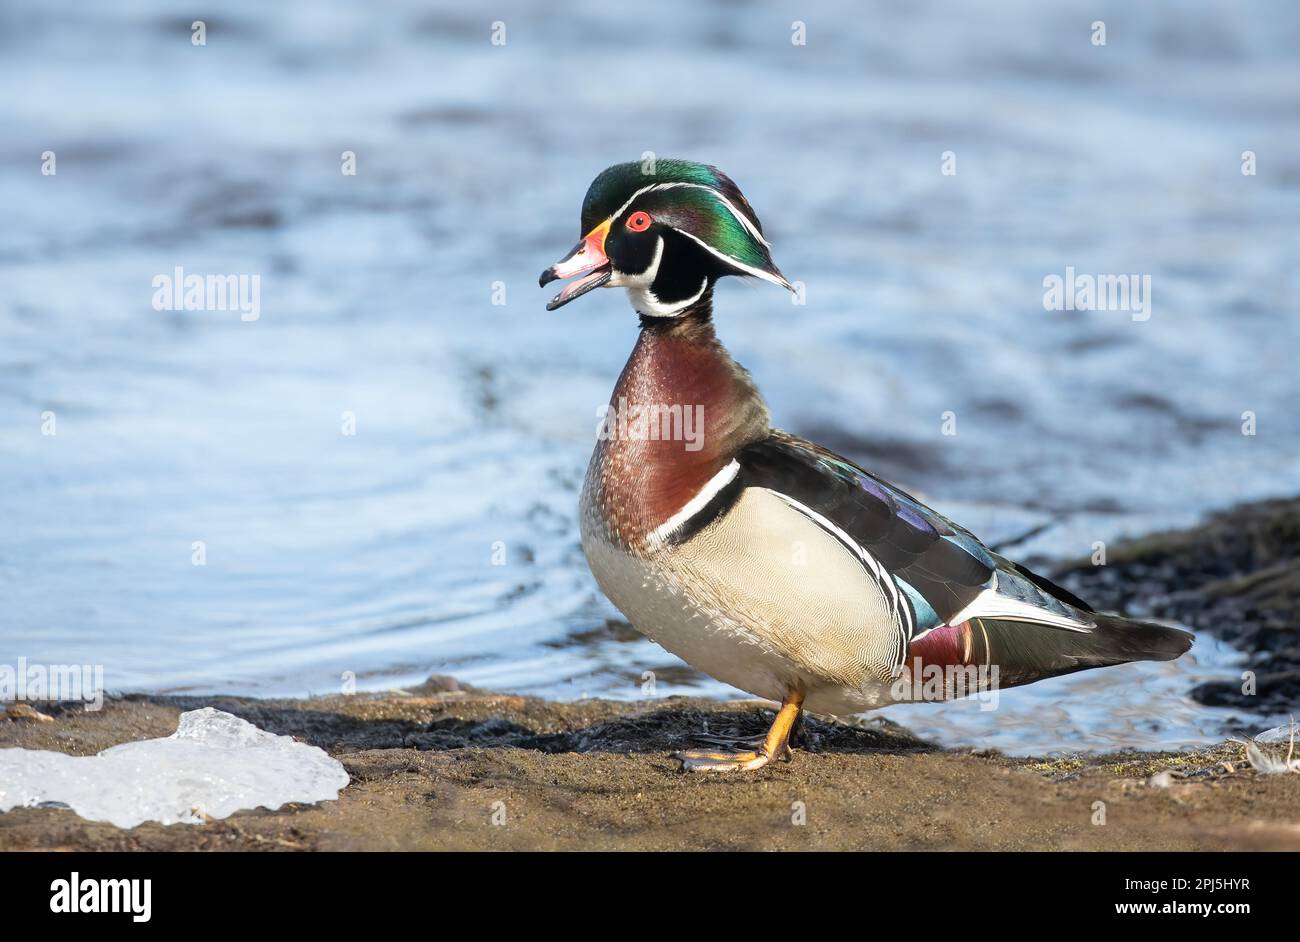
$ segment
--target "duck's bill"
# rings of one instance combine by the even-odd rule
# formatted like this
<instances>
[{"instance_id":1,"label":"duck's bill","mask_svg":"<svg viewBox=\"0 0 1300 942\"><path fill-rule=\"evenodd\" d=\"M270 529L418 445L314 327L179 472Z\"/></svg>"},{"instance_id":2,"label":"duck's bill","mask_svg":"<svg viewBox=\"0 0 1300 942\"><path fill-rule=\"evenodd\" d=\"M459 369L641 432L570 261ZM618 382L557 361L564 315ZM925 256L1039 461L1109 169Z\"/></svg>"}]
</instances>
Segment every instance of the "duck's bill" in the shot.
<instances>
[{"instance_id":1,"label":"duck's bill","mask_svg":"<svg viewBox=\"0 0 1300 942\"><path fill-rule=\"evenodd\" d=\"M546 305L547 311L553 311L580 296L607 283L612 275L612 267L608 261L587 272L583 276L569 283L553 298ZM548 279L544 273L542 285L561 276L554 276Z\"/></svg>"},{"instance_id":2,"label":"duck's bill","mask_svg":"<svg viewBox=\"0 0 1300 942\"><path fill-rule=\"evenodd\" d=\"M606 221L587 234L565 257L542 273L538 284L542 287L555 280L574 278L579 279L571 282L547 304L547 310L552 311L595 288L605 285L612 276L612 265L604 250L604 243L610 224Z\"/></svg>"}]
</instances>

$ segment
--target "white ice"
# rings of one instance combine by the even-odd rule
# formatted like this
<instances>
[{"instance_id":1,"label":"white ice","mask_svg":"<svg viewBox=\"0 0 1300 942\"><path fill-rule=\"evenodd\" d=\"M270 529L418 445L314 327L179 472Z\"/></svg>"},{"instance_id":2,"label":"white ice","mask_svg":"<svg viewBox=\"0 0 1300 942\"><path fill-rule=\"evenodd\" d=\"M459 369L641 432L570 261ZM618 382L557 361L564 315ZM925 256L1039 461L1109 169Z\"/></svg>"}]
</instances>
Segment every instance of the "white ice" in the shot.
<instances>
[{"instance_id":1,"label":"white ice","mask_svg":"<svg viewBox=\"0 0 1300 942\"><path fill-rule=\"evenodd\" d=\"M1270 729L1251 737L1256 743L1289 743L1293 740L1300 740L1300 727L1296 726L1294 720L1288 724Z\"/></svg>"},{"instance_id":2,"label":"white ice","mask_svg":"<svg viewBox=\"0 0 1300 942\"><path fill-rule=\"evenodd\" d=\"M249 722L216 709L206 708L181 714L177 731L169 737L116 745L95 756L76 757L54 752L19 748L0 749L0 811L52 802L65 804L85 818L129 828L146 821L200 824L209 818L220 819L240 810L261 807L275 809L288 802L311 803L335 799L350 780L342 765L319 748L261 730Z\"/></svg>"}]
</instances>

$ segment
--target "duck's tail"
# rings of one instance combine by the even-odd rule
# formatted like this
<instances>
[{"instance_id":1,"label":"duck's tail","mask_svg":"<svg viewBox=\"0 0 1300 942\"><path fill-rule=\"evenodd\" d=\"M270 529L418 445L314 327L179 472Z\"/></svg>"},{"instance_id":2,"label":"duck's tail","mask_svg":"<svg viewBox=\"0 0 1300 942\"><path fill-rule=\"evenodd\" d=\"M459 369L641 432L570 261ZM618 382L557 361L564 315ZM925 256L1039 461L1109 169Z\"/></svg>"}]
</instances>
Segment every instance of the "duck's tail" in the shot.
<instances>
[{"instance_id":1,"label":"duck's tail","mask_svg":"<svg viewBox=\"0 0 1300 942\"><path fill-rule=\"evenodd\" d=\"M1131 619L1120 616L1094 613L1095 629L1091 636L1093 640L1092 651L1102 665L1140 660L1163 661L1176 659L1190 649L1194 642L1194 635L1185 629L1153 622Z\"/></svg>"},{"instance_id":2,"label":"duck's tail","mask_svg":"<svg viewBox=\"0 0 1300 942\"><path fill-rule=\"evenodd\" d=\"M1195 637L1188 631L1175 627L1100 613L1088 613L1093 625L1090 631L1076 631L1034 622L979 618L971 619L972 635L982 643L989 663L999 665L1001 687L1008 687L1074 671L1144 660L1163 661L1175 659L1191 648Z\"/></svg>"}]
</instances>

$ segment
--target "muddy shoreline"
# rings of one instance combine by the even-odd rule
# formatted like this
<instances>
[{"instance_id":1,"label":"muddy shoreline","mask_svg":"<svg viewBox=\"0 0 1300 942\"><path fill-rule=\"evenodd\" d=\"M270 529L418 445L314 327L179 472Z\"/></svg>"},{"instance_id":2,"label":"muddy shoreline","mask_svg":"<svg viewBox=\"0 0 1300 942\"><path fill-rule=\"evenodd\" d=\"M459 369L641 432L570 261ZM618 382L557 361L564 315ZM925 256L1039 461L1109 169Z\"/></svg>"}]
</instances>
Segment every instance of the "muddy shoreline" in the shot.
<instances>
[{"instance_id":1,"label":"muddy shoreline","mask_svg":"<svg viewBox=\"0 0 1300 942\"><path fill-rule=\"evenodd\" d=\"M1236 742L1183 755L1134 753L1053 759L1012 759L999 754L939 749L886 722L868 721L856 726L812 718L796 758L747 775L683 775L669 755L696 734L747 735L760 733L771 719L770 707L756 702L723 703L682 698L636 703L593 701L567 704L460 689L442 680L404 693L291 700L137 697L109 700L100 713L51 709L51 722L17 720L0 723L0 743L90 755L118 742L171 734L181 711L210 705L319 746L341 760L352 780L336 802L244 812L200 826L147 824L126 830L82 819L67 809L26 808L0 815L0 848L11 850L150 850L820 849L853 850L987 849L991 850L1300 849L1300 775L1262 775L1250 768Z\"/></svg>"},{"instance_id":2,"label":"muddy shoreline","mask_svg":"<svg viewBox=\"0 0 1300 942\"><path fill-rule=\"evenodd\" d=\"M1011 758L997 752L942 749L879 717L847 722L809 717L794 759L749 774L683 775L670 754L699 735L757 735L771 721L772 705L756 701L721 702L678 697L631 703L597 700L563 703L463 688L450 678L432 678L422 686L401 691L295 700L137 695L108 699L100 712L86 713L79 704L0 712L0 744L89 755L123 742L172 734L181 712L209 705L324 749L343 763L352 781L335 802L248 811L200 826L146 824L125 831L58 808L21 808L0 815L0 850L528 850L823 849L846 850L1300 850L1300 775L1256 772L1237 741L1185 753L1122 753L1054 758ZM1273 501L1228 510L1199 527L1113 547L1106 567L1077 563L1058 568L1056 578L1102 607L1179 621L1248 650L1262 700L1273 710L1294 710L1300 700L1300 564L1300 501ZM1260 703L1243 700L1240 678L1227 677L1193 692L1201 702L1257 709Z\"/></svg>"}]
</instances>

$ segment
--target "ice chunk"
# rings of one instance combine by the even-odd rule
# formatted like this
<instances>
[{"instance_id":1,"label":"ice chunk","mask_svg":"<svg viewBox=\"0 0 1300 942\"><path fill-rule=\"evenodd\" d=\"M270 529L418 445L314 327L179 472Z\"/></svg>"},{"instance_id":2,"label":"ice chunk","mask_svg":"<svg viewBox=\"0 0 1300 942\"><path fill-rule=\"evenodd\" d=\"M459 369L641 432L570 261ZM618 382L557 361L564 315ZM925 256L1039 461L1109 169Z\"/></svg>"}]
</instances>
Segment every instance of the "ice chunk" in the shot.
<instances>
[{"instance_id":1,"label":"ice chunk","mask_svg":"<svg viewBox=\"0 0 1300 942\"><path fill-rule=\"evenodd\" d=\"M121 744L89 757L76 757L54 752L19 748L0 749L0 813L21 806L57 803L69 806L84 818L129 828L146 821L199 824L207 818L224 818L239 810L260 807L275 809L288 802L312 803L335 799L350 780L342 765L319 748L261 730L249 722L211 707L181 714L177 731L169 737Z\"/></svg>"},{"instance_id":2,"label":"ice chunk","mask_svg":"<svg viewBox=\"0 0 1300 942\"><path fill-rule=\"evenodd\" d=\"M1300 727L1295 726L1294 719L1291 723L1270 729L1251 737L1257 743L1288 743L1293 740L1300 741Z\"/></svg>"}]
</instances>

